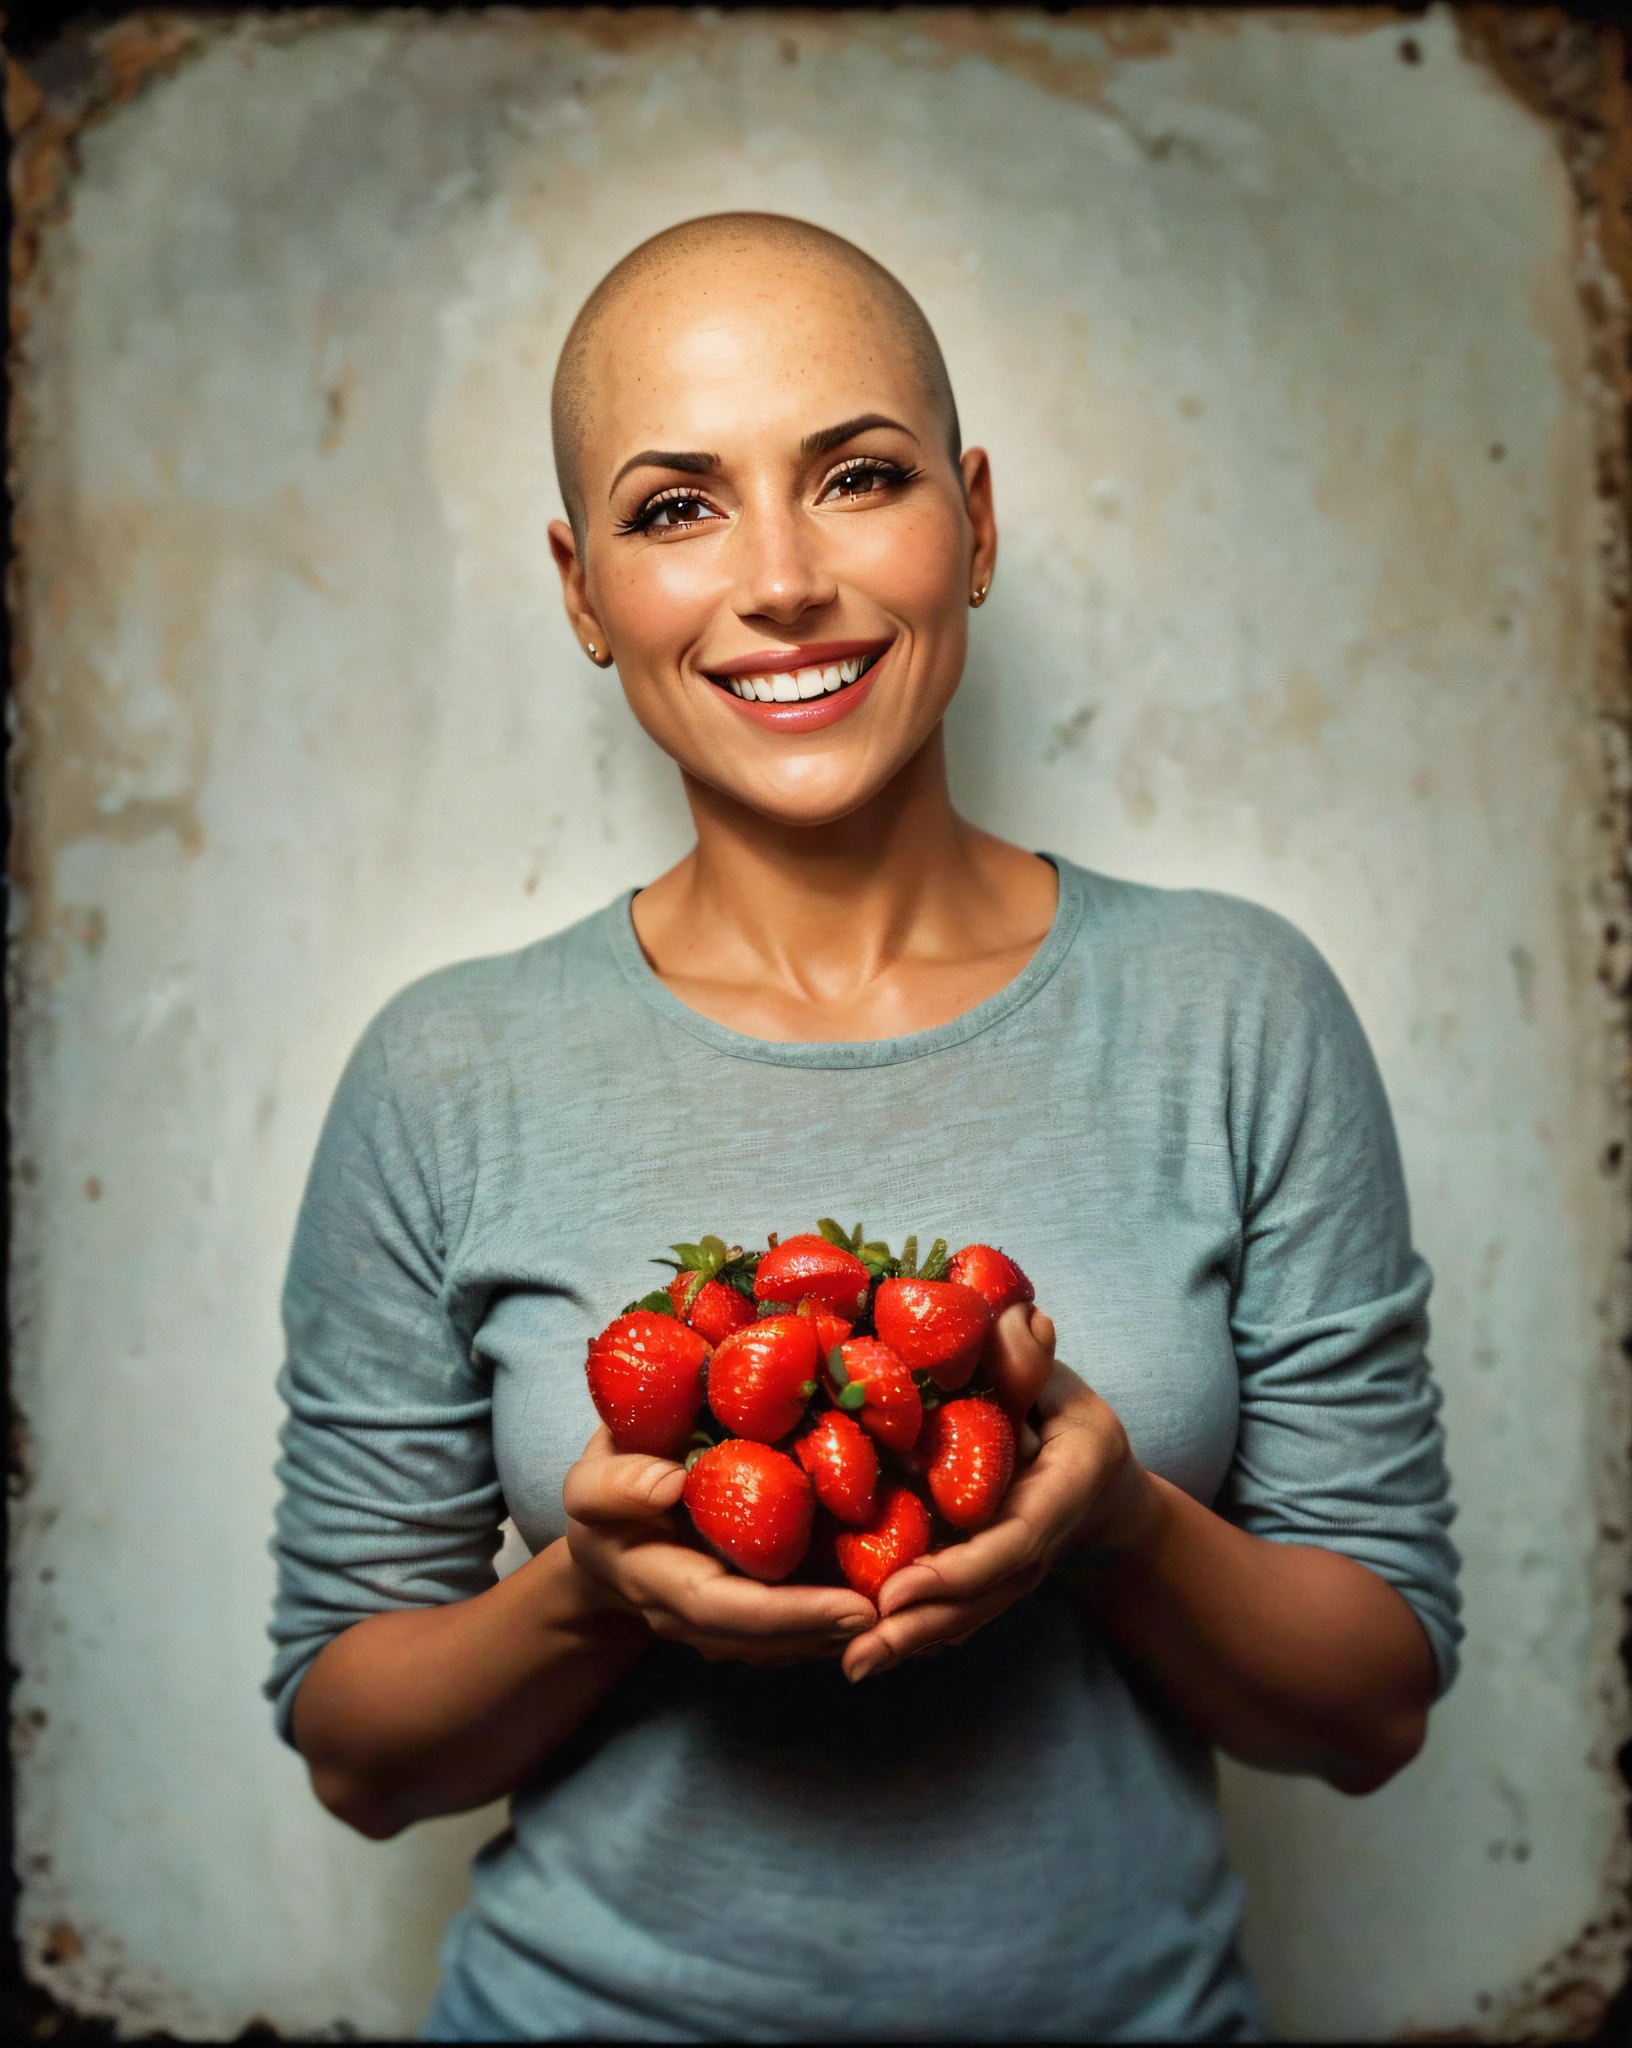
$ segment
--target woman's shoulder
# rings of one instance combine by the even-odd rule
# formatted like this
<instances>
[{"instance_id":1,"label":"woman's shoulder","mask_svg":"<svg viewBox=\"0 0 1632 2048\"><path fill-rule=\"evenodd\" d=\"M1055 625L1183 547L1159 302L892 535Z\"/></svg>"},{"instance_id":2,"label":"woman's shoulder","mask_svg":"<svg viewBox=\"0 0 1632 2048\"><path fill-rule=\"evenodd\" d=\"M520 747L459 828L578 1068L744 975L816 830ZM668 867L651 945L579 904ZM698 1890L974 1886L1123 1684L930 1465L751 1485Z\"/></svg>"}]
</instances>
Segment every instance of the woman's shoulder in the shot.
<instances>
[{"instance_id":1,"label":"woman's shoulder","mask_svg":"<svg viewBox=\"0 0 1632 2048\"><path fill-rule=\"evenodd\" d=\"M1320 949L1277 910L1215 889L1163 889L1062 861L1084 901L1079 935L1091 951L1149 965L1161 974L1179 971L1190 986L1204 977L1213 988L1321 995L1338 984Z\"/></svg>"},{"instance_id":2,"label":"woman's shoulder","mask_svg":"<svg viewBox=\"0 0 1632 2048\"><path fill-rule=\"evenodd\" d=\"M358 1055L382 1063L398 1086L492 1068L495 1058L547 1045L584 1028L583 1020L601 1010L618 977L609 938L611 921L626 914L626 898L621 898L567 927L517 949L455 961L420 975L378 1009L363 1034Z\"/></svg>"}]
</instances>

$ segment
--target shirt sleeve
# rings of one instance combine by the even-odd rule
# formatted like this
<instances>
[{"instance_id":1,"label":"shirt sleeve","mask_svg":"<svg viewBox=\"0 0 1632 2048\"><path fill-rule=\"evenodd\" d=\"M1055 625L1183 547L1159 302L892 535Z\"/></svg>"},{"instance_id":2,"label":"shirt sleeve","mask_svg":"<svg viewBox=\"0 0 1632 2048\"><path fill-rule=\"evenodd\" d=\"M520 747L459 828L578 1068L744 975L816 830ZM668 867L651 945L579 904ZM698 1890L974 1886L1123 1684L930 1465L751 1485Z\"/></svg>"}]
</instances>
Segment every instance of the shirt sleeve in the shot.
<instances>
[{"instance_id":1,"label":"shirt sleeve","mask_svg":"<svg viewBox=\"0 0 1632 2048\"><path fill-rule=\"evenodd\" d=\"M1242 1195L1242 1237L1232 1310L1232 1335L1239 1366L1240 1418L1236 1453L1219 1506L1242 1527L1271 1540L1322 1547L1354 1558L1394 1585L1415 1611L1433 1647L1441 1694L1454 1678L1461 1632L1440 1399L1426 1356L1429 1270L1412 1249L1404 1179L1390 1110L1365 1035L1339 983L1313 948L1284 927L1286 945L1276 949L1264 1002L1245 1033L1231 1131Z\"/></svg>"},{"instance_id":2,"label":"shirt sleeve","mask_svg":"<svg viewBox=\"0 0 1632 2048\"><path fill-rule=\"evenodd\" d=\"M283 1486L272 1545L279 1582L271 1630L276 1652L265 1690L286 1741L295 1695L309 1665L328 1641L359 1620L383 1611L457 1601L491 1587L504 1507L492 1447L490 1387L447 1312L441 1288L446 1252L433 1145L392 1091L381 1023L375 1023L347 1067L325 1125L300 1212L283 1300L287 1355L278 1385L288 1410L277 1474Z\"/></svg>"}]
</instances>

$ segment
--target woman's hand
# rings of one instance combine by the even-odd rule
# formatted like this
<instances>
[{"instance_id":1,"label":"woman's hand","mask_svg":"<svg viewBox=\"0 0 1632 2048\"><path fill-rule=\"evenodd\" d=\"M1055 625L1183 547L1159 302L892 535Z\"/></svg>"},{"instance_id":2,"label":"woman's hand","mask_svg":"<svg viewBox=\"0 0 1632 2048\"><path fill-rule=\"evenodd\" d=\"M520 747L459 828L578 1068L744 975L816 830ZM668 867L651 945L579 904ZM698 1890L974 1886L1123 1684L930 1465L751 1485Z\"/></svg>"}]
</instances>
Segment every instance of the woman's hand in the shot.
<instances>
[{"instance_id":1,"label":"woman's hand","mask_svg":"<svg viewBox=\"0 0 1632 2048\"><path fill-rule=\"evenodd\" d=\"M673 1513L684 1491L685 1468L667 1459L617 1453L606 1428L599 1429L565 1480L563 1498L569 1519L568 1542L589 1603L638 1615L659 1639L688 1643L708 1659L769 1664L835 1656L877 1621L877 1611L863 1596L846 1588L764 1585L733 1572L716 1557L678 1541Z\"/></svg>"},{"instance_id":2,"label":"woman's hand","mask_svg":"<svg viewBox=\"0 0 1632 2048\"><path fill-rule=\"evenodd\" d=\"M1052 1354L1056 1335L1051 1320L1037 1309L1016 1304L998 1320L990 1362L1000 1400L1015 1420L1022 1462L998 1520L966 1541L920 1558L888 1579L879 1596L880 1623L850 1644L842 1664L848 1678L859 1680L913 1655L962 1641L1037 1586L1062 1552L1082 1541L1117 1547L1137 1540L1153 1507L1150 1479L1134 1458L1115 1412ZM1026 1417L1034 1405L1042 1421L1039 1437Z\"/></svg>"}]
</instances>

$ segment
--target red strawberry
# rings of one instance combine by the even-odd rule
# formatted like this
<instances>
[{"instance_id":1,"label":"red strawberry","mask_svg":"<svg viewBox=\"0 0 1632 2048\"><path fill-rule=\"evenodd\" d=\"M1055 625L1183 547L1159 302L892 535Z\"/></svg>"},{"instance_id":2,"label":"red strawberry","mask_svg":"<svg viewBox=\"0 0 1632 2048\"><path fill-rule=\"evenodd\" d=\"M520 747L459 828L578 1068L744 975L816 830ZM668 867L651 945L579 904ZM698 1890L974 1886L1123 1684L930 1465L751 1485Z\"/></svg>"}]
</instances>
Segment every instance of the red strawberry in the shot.
<instances>
[{"instance_id":1,"label":"red strawberry","mask_svg":"<svg viewBox=\"0 0 1632 2048\"><path fill-rule=\"evenodd\" d=\"M673 1457L688 1439L703 1398L705 1365L710 1347L699 1333L670 1316L637 1310L619 1317L590 1342L586 1367L591 1397L598 1412L611 1430L618 1451Z\"/></svg>"},{"instance_id":2,"label":"red strawberry","mask_svg":"<svg viewBox=\"0 0 1632 2048\"><path fill-rule=\"evenodd\" d=\"M708 1399L715 1416L735 1435L765 1443L776 1442L797 1426L816 1387L820 1356L813 1321L793 1315L759 1320L727 1337L714 1352L708 1370Z\"/></svg>"},{"instance_id":3,"label":"red strawberry","mask_svg":"<svg viewBox=\"0 0 1632 2048\"><path fill-rule=\"evenodd\" d=\"M970 1288L986 1300L995 1318L1016 1302L1032 1302L1036 1298L1033 1285L1021 1268L1001 1251L989 1246L974 1244L963 1248L953 1255L947 1271L946 1279Z\"/></svg>"},{"instance_id":4,"label":"red strawberry","mask_svg":"<svg viewBox=\"0 0 1632 2048\"><path fill-rule=\"evenodd\" d=\"M831 1410L795 1446L795 1455L812 1480L818 1502L843 1522L864 1525L873 1514L879 1469L877 1453L871 1440L848 1414Z\"/></svg>"},{"instance_id":5,"label":"red strawberry","mask_svg":"<svg viewBox=\"0 0 1632 2048\"><path fill-rule=\"evenodd\" d=\"M953 1282L898 1278L881 1283L874 1301L874 1320L879 1338L892 1347L911 1370L928 1370L944 1392L963 1387L974 1371L993 1317L986 1300L971 1288Z\"/></svg>"},{"instance_id":6,"label":"red strawberry","mask_svg":"<svg viewBox=\"0 0 1632 2048\"><path fill-rule=\"evenodd\" d=\"M888 1488L878 1512L864 1529L840 1531L834 1545L839 1566L849 1586L875 1602L885 1580L928 1550L930 1541L930 1517L921 1499L904 1485Z\"/></svg>"},{"instance_id":7,"label":"red strawberry","mask_svg":"<svg viewBox=\"0 0 1632 2048\"><path fill-rule=\"evenodd\" d=\"M835 1345L840 1344L850 1336L853 1325L851 1321L835 1315L826 1310L816 1296L807 1295L798 1305L798 1313L811 1319L814 1323L821 1357L826 1359Z\"/></svg>"},{"instance_id":8,"label":"red strawberry","mask_svg":"<svg viewBox=\"0 0 1632 2048\"><path fill-rule=\"evenodd\" d=\"M754 1283L756 1300L797 1304L812 1296L834 1314L854 1319L865 1304L870 1277L867 1267L854 1254L813 1233L793 1236L764 1253L758 1261Z\"/></svg>"},{"instance_id":9,"label":"red strawberry","mask_svg":"<svg viewBox=\"0 0 1632 2048\"><path fill-rule=\"evenodd\" d=\"M856 1415L863 1428L889 1447L904 1452L911 1449L918 1436L923 1417L920 1393L902 1359L886 1344L874 1338L849 1339L838 1347L843 1367L843 1379L833 1370L830 1357L826 1378L828 1392L838 1406Z\"/></svg>"},{"instance_id":10,"label":"red strawberry","mask_svg":"<svg viewBox=\"0 0 1632 2048\"><path fill-rule=\"evenodd\" d=\"M800 1565L809 1545L815 1498L810 1481L790 1457L753 1440L731 1439L697 1454L690 1464L683 1498L698 1532L713 1549L748 1576L767 1583L783 1580Z\"/></svg>"},{"instance_id":11,"label":"red strawberry","mask_svg":"<svg viewBox=\"0 0 1632 2048\"><path fill-rule=\"evenodd\" d=\"M713 1278L706 1279L687 1308L685 1302L687 1293L696 1277L694 1273L682 1272L669 1284L668 1292L678 1314L712 1345L718 1345L730 1334L755 1320L755 1307L734 1287Z\"/></svg>"},{"instance_id":12,"label":"red strawberry","mask_svg":"<svg viewBox=\"0 0 1632 2048\"><path fill-rule=\"evenodd\" d=\"M1013 1476L1016 1441L1007 1415L991 1401L975 1398L947 1402L928 1415L917 1452L937 1509L956 1528L971 1530L983 1527L995 1517Z\"/></svg>"}]
</instances>

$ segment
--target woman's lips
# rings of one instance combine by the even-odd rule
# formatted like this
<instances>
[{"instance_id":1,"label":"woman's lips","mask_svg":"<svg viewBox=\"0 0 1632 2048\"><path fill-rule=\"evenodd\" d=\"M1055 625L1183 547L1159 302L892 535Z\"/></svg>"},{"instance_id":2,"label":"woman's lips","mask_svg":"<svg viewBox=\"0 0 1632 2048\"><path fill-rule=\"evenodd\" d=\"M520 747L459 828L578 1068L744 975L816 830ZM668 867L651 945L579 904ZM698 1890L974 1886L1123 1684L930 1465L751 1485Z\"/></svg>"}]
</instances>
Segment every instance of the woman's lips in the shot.
<instances>
[{"instance_id":1,"label":"woman's lips","mask_svg":"<svg viewBox=\"0 0 1632 2048\"><path fill-rule=\"evenodd\" d=\"M740 714L763 728L786 732L806 732L828 726L859 708L870 691L886 650L846 653L842 659L808 662L795 668L785 655L751 676L711 676L711 682ZM828 652L826 648L809 650L812 654Z\"/></svg>"}]
</instances>

